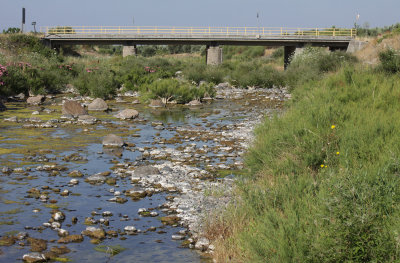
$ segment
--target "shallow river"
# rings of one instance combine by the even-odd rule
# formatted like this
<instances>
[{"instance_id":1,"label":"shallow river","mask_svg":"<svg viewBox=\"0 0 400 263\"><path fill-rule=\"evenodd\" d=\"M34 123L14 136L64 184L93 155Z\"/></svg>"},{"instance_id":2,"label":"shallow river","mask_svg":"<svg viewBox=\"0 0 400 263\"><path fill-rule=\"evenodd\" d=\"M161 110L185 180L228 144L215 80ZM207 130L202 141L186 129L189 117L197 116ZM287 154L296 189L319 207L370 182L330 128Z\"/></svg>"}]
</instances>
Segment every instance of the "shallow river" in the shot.
<instances>
[{"instance_id":1,"label":"shallow river","mask_svg":"<svg viewBox=\"0 0 400 263\"><path fill-rule=\"evenodd\" d=\"M6 237L14 237L21 232L26 232L31 238L47 240L47 249L39 253L44 253L53 247L65 245L71 252L58 255L55 261L70 260L74 262L208 262L209 260L194 249L185 248L192 233L187 233L187 224L180 222L169 225L161 221L162 217L186 211L189 219L205 212L200 209L192 213L190 209L173 209L175 205L167 205L175 197L178 201L183 191L176 182L176 187L156 189L145 197L135 200L123 194L130 189L150 189L134 183L129 172L137 167L150 164L161 165L167 162L168 169L181 166L198 168L202 178L193 180L188 183L199 182L199 185L189 191L189 196L200 195L229 199L229 195L216 191L214 187L229 185L234 177L242 167L242 156L254 125L263 116L269 116L280 107L284 95L256 90L245 93L226 90L220 94L226 99L215 100L196 107L176 106L165 108L153 108L131 103L135 98L122 96L120 101L106 101L113 110L105 113L88 112L99 120L94 125L83 125L72 121L60 119L62 97L49 98L41 106L28 106L22 102L7 103L8 110L0 113L0 166L3 170L0 174L0 242L0 262L14 262L22 259L23 255L31 252L31 245L27 238L15 239L11 245L4 241ZM58 230L46 225L56 211L61 211L66 218L59 221L61 229L67 230L70 235L79 234L89 226L91 220L94 227L104 229L107 233L106 238L94 239L84 235L83 242L59 244ZM111 150L102 147L102 137L111 133L121 136L128 145L123 148ZM139 110L139 118L132 120L119 120L112 116L125 107ZM88 176L108 171L106 183L89 184L85 180ZM134 233L126 233L125 226L133 226L138 230ZM75 170L81 172L83 177L71 177L70 173ZM47 128L37 127L49 120L53 127ZM18 122L6 121L6 119L17 115ZM138 214L140 207L154 214L145 213ZM113 197L125 199L121 202L112 202ZM181 236L183 240L172 240L173 235ZM70 183L71 179L77 179L79 183L75 185ZM43 122L35 122L35 118L26 120L34 116ZM107 210L113 215L103 215ZM35 111L39 111L39 115L31 115ZM76 218L78 222L72 222L72 218ZM211 189L206 183L212 184Z\"/></svg>"}]
</instances>

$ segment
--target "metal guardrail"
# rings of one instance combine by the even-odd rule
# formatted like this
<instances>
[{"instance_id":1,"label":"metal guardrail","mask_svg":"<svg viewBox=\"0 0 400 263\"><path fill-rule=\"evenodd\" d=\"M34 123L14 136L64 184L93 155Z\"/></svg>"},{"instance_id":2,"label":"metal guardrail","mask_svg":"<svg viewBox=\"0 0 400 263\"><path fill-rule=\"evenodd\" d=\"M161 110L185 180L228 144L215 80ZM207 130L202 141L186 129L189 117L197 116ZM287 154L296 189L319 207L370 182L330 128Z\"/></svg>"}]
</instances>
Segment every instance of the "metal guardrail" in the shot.
<instances>
[{"instance_id":1,"label":"metal guardrail","mask_svg":"<svg viewBox=\"0 0 400 263\"><path fill-rule=\"evenodd\" d=\"M258 37L289 36L321 36L356 37L356 29L336 28L296 28L274 27L178 27L156 26L83 26L48 26L39 28L42 32L48 35L55 34L123 34L146 35L180 35L197 36L201 35L216 36L254 36Z\"/></svg>"}]
</instances>

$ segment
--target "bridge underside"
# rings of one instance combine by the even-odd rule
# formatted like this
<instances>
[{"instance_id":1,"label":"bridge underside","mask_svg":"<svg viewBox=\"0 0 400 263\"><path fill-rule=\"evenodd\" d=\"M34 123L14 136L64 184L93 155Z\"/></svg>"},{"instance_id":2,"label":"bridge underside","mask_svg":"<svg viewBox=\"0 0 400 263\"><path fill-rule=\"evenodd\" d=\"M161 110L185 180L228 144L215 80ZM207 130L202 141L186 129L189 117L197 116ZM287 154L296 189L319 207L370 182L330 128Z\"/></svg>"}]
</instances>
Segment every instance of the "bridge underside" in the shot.
<instances>
[{"instance_id":1,"label":"bridge underside","mask_svg":"<svg viewBox=\"0 0 400 263\"><path fill-rule=\"evenodd\" d=\"M46 45L52 48L59 47L65 45L123 45L123 56L132 55L136 55L136 45L207 45L207 64L218 64L222 63L222 49L218 46L227 45L258 46L285 46L285 69L297 48L301 48L307 45L321 47L329 47L330 50L346 50L353 37L333 36L281 36L277 37L251 36L213 36L211 37L206 35L202 36L174 35L175 36L167 35L125 35L117 34L113 35L109 34L106 35L102 34L79 35L75 34L65 34L61 35L46 35L43 39Z\"/></svg>"}]
</instances>

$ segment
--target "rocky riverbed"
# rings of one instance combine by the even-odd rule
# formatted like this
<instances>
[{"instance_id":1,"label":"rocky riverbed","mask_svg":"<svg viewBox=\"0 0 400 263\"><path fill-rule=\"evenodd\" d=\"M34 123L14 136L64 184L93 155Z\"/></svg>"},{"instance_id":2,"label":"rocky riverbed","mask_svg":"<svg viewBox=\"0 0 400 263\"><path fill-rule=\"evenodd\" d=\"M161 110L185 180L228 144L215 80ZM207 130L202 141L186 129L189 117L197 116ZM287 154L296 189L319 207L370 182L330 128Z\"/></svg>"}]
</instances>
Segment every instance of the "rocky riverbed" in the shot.
<instances>
[{"instance_id":1,"label":"rocky riverbed","mask_svg":"<svg viewBox=\"0 0 400 263\"><path fill-rule=\"evenodd\" d=\"M153 107L141 104L134 93L121 94L118 99L106 102L68 95L40 98L30 105L23 102L6 103L7 110L0 113L0 163L2 170L0 193L0 260L6 262L21 259L30 262L40 262L45 260L91 262L125 262L129 260L156 262L199 262L205 259L196 251L212 252L213 246L202 235L204 219L215 210L226 205L231 200L231 191L235 178L243 167L242 157L252 138L252 131L261 118L270 116L281 108L282 102L290 96L283 90L236 89L222 84L217 87L216 99L189 105L168 105L164 107Z\"/></svg>"}]
</instances>

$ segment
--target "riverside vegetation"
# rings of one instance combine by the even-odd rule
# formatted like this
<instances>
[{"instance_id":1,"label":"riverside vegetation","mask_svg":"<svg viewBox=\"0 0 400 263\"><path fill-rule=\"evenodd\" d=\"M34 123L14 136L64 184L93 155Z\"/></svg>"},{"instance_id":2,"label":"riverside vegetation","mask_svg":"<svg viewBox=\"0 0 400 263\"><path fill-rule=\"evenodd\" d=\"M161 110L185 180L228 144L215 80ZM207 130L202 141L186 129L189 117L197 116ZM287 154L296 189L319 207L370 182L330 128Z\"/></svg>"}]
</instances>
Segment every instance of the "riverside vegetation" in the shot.
<instances>
[{"instance_id":1,"label":"riverside vegetation","mask_svg":"<svg viewBox=\"0 0 400 263\"><path fill-rule=\"evenodd\" d=\"M398 51L390 49L379 53L380 65L368 66L358 63L336 64L334 55L329 59L308 53L295 58L288 71L305 70L303 78L295 80L296 86L292 91L292 98L283 114L264 121L255 131L255 140L246 157L248 171L237 184L237 198L224 214L211 220L208 231L209 236L217 245L215 258L221 262L229 261L240 262L397 262L400 256L399 245L400 240L398 219L400 211L400 187L399 166L400 149L399 64L400 60ZM317 66L323 71L331 72L315 79L308 68Z\"/></svg>"},{"instance_id":2,"label":"riverside vegetation","mask_svg":"<svg viewBox=\"0 0 400 263\"><path fill-rule=\"evenodd\" d=\"M122 58L118 56L85 56L78 58L67 55L71 50L57 53L40 45L36 37L23 35L1 36L0 50L8 50L0 56L0 96L6 97L20 93L44 94L61 92L67 84L72 84L80 94L95 97L111 98L122 85L124 90L139 91L141 100L161 99L165 102L185 103L191 100L215 96L214 85L223 82L240 87L289 87L293 95L283 113L264 121L255 131L256 138L246 157L246 169L237 181L236 196L224 213L210 218L206 235L216 247L214 256L217 261L256 262L335 262L339 261L360 262L398 261L399 255L398 247L400 227L396 220L400 212L399 145L399 82L400 60L396 50L387 50L380 53L381 65L373 67L363 65L354 57L342 52L327 52L321 49L308 48L300 55L294 58L288 70L284 72L278 68L283 62L281 48L266 56L264 48L224 47L227 60L219 67L206 67L201 56L178 58L166 56Z\"/></svg>"}]
</instances>

